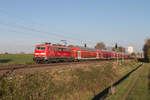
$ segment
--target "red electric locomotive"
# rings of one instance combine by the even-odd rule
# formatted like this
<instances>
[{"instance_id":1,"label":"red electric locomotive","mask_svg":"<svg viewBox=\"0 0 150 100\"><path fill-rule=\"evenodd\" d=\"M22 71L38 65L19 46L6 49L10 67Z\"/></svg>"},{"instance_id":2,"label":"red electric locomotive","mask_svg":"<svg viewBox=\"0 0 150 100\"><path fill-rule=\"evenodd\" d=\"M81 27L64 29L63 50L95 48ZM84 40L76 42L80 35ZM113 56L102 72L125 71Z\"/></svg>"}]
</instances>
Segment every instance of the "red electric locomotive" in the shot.
<instances>
[{"instance_id":1,"label":"red electric locomotive","mask_svg":"<svg viewBox=\"0 0 150 100\"><path fill-rule=\"evenodd\" d=\"M36 45L35 49L35 53L33 54L35 54L33 60L38 63L56 61L71 60L73 60L74 59L71 48L69 47L67 47L59 45L44 44L40 44L42 45Z\"/></svg>"}]
</instances>

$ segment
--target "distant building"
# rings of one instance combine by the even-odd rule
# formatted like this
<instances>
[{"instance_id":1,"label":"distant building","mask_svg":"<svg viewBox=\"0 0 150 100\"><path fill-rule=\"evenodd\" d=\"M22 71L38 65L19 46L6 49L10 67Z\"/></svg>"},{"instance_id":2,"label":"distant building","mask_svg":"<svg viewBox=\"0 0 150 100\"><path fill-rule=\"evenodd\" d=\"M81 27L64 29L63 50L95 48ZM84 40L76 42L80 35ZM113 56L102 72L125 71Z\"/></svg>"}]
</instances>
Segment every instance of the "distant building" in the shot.
<instances>
[{"instance_id":1,"label":"distant building","mask_svg":"<svg viewBox=\"0 0 150 100\"><path fill-rule=\"evenodd\" d=\"M133 47L132 46L128 46L128 53L130 53L130 54L134 52Z\"/></svg>"}]
</instances>

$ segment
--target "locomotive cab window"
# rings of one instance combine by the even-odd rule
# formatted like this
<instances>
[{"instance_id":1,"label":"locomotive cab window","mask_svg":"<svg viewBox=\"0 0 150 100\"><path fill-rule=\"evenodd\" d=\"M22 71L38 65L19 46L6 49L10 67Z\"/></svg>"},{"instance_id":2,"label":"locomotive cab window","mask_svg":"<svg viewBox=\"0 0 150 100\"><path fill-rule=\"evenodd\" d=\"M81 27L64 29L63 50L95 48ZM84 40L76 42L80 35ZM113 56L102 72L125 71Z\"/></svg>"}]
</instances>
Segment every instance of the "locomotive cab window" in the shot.
<instances>
[{"instance_id":1,"label":"locomotive cab window","mask_svg":"<svg viewBox=\"0 0 150 100\"><path fill-rule=\"evenodd\" d=\"M45 47L36 47L36 50L45 50Z\"/></svg>"}]
</instances>

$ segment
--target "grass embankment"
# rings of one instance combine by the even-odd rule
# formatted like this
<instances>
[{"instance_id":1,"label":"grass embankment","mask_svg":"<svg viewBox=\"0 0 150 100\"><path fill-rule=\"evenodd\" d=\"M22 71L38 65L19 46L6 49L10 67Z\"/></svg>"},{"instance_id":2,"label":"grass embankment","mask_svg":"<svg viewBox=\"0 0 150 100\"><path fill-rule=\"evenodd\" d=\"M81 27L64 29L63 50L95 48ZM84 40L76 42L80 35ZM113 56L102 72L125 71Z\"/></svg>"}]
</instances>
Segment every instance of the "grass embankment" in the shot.
<instances>
[{"instance_id":1,"label":"grass embankment","mask_svg":"<svg viewBox=\"0 0 150 100\"><path fill-rule=\"evenodd\" d=\"M15 64L13 65L18 64L32 64L33 62L32 58L33 60L33 54L0 54L0 65L11 65Z\"/></svg>"},{"instance_id":2,"label":"grass embankment","mask_svg":"<svg viewBox=\"0 0 150 100\"><path fill-rule=\"evenodd\" d=\"M127 61L121 65L117 65L117 64L113 62L105 63L100 63L96 65L86 67L76 68L69 68L56 70L56 69L50 71L50 72L34 73L18 76L20 75L14 76L13 76L3 79L0 83L0 98L4 100L90 100L97 94L106 88L111 84L116 81L121 77L133 69L138 65L138 63L134 61Z\"/></svg>"},{"instance_id":3,"label":"grass embankment","mask_svg":"<svg viewBox=\"0 0 150 100\"><path fill-rule=\"evenodd\" d=\"M124 96L126 100L150 100L150 69L149 64L144 64L143 66L136 71L120 84L116 87L115 88L115 92L117 92L106 100L123 100ZM136 77L137 79L135 82Z\"/></svg>"}]
</instances>

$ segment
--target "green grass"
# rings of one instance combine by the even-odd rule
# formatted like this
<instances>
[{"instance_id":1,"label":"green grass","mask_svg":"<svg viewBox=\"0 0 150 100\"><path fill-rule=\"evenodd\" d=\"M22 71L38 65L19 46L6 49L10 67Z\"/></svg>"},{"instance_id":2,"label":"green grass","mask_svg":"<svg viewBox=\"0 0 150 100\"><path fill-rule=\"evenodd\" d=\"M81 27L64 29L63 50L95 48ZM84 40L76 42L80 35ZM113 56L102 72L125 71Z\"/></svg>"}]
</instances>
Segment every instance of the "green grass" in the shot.
<instances>
[{"instance_id":1,"label":"green grass","mask_svg":"<svg viewBox=\"0 0 150 100\"><path fill-rule=\"evenodd\" d=\"M142 67L144 67L144 69L142 73L139 77L135 85L131 91L127 98L127 100L150 100L150 92L149 87L148 84L149 86L148 80L149 82L148 78L148 74L149 72L147 71L150 71L150 68L148 64L146 66L146 64Z\"/></svg>"},{"instance_id":2,"label":"green grass","mask_svg":"<svg viewBox=\"0 0 150 100\"><path fill-rule=\"evenodd\" d=\"M19 64L32 64L33 62L32 58L33 60L33 54L0 54L0 65L6 65Z\"/></svg>"},{"instance_id":3,"label":"green grass","mask_svg":"<svg viewBox=\"0 0 150 100\"><path fill-rule=\"evenodd\" d=\"M134 86L129 93L126 99L127 100L150 100L150 89L148 89L148 83L150 80L148 80L148 72L146 71L150 71L150 66L149 68L148 64L144 64L143 66L136 71L125 80L122 83L115 87L115 94L111 95L106 99L109 100L122 100L123 97L126 93L131 85L135 79L138 73L142 70L142 72L140 76L139 76L137 81L136 82Z\"/></svg>"},{"instance_id":4,"label":"green grass","mask_svg":"<svg viewBox=\"0 0 150 100\"><path fill-rule=\"evenodd\" d=\"M126 73L130 70L130 71L136 66L132 66L138 63L129 61L121 65L114 65L117 67L113 68L113 63L107 63L102 65L98 65L90 66L87 68L76 68L69 70L68 69L68 68L61 70L59 70L61 69L53 71L51 68L51 72L33 73L27 74L20 76L12 76L4 79L0 81L0 99L7 100L91 100L93 97L106 88L112 83L118 80L118 78L122 75ZM126 66L126 65L130 65L131 66ZM121 73L118 72L121 71Z\"/></svg>"}]
</instances>

